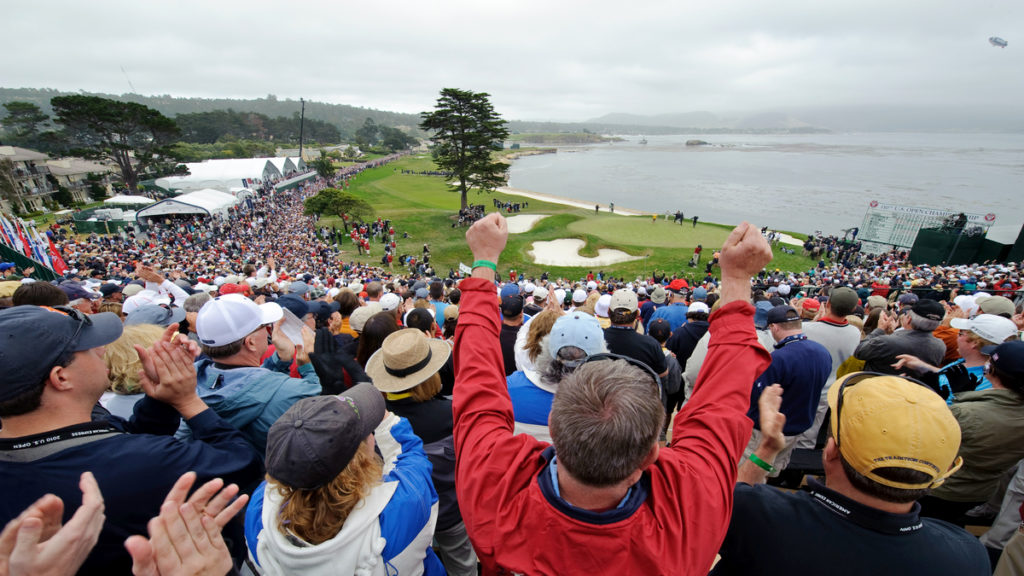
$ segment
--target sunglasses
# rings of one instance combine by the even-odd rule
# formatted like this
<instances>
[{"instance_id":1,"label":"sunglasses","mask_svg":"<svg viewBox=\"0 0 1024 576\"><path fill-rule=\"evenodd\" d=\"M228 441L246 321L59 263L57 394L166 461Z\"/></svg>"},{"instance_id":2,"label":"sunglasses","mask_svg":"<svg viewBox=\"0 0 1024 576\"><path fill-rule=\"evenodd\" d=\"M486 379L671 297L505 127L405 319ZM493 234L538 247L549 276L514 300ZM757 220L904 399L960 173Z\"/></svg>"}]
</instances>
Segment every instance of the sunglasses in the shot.
<instances>
[{"instance_id":1,"label":"sunglasses","mask_svg":"<svg viewBox=\"0 0 1024 576\"><path fill-rule=\"evenodd\" d=\"M586 357L583 361L579 363L579 366L590 362L610 360L622 360L635 367L640 369L650 376L657 389L659 398L665 399L665 396L660 378L647 364L632 358L622 355L610 353L598 353Z\"/></svg>"},{"instance_id":2,"label":"sunglasses","mask_svg":"<svg viewBox=\"0 0 1024 576\"><path fill-rule=\"evenodd\" d=\"M841 425L842 421L841 416L846 389L866 379L871 378L885 376L894 376L891 374L884 374L876 372L859 372L847 378L840 387L834 416L836 420L836 426L835 441L837 448L840 444L840 439ZM904 376L899 377L921 386L934 393L934 389L922 382L916 379Z\"/></svg>"},{"instance_id":3,"label":"sunglasses","mask_svg":"<svg viewBox=\"0 0 1024 576\"><path fill-rule=\"evenodd\" d=\"M76 329L71 339L66 343L61 352L61 356L74 344L77 342L82 330L84 326L91 326L92 322L91 318L77 309L69 306L61 306L51 307L45 306L42 308L62 314L71 318L78 322Z\"/></svg>"}]
</instances>

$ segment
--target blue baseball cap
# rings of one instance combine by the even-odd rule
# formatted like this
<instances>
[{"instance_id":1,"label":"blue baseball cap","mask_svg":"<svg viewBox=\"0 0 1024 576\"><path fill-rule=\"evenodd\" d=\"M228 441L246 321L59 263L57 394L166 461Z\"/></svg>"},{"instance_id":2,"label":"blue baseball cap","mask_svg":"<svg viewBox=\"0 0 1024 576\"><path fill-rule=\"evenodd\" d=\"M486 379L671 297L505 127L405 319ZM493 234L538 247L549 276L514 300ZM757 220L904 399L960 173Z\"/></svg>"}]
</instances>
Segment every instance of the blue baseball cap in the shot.
<instances>
[{"instance_id":1,"label":"blue baseball cap","mask_svg":"<svg viewBox=\"0 0 1024 576\"><path fill-rule=\"evenodd\" d=\"M123 327L120 319L115 313L103 313L86 315L73 308L62 307L56 308L24 305L0 310L0 371L4 376L0 381L0 401L10 400L38 386L48 375L57 362L66 352L78 352L106 345L120 337Z\"/></svg>"},{"instance_id":2,"label":"blue baseball cap","mask_svg":"<svg viewBox=\"0 0 1024 576\"><path fill-rule=\"evenodd\" d=\"M574 346L580 348L589 356L603 351L604 333L597 318L588 314L580 312L573 313L559 317L553 325L549 338L549 349L552 358L557 358L558 351L567 346Z\"/></svg>"}]
</instances>

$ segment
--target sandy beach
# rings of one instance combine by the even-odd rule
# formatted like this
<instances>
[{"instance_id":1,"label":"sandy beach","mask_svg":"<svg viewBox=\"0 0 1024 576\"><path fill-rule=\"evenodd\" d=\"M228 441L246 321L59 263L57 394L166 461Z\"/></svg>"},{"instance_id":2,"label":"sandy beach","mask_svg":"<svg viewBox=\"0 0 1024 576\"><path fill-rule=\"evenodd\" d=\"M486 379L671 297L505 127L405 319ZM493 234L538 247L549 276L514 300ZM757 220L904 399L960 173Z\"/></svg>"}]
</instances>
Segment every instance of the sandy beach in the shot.
<instances>
[{"instance_id":1,"label":"sandy beach","mask_svg":"<svg viewBox=\"0 0 1024 576\"><path fill-rule=\"evenodd\" d=\"M496 192L510 194L563 205L587 209L593 209L596 203L564 198L505 186L496 189ZM615 206L615 214L630 216L650 215L650 213L630 209L623 207ZM601 211L608 212L609 208L607 205L599 204Z\"/></svg>"}]
</instances>

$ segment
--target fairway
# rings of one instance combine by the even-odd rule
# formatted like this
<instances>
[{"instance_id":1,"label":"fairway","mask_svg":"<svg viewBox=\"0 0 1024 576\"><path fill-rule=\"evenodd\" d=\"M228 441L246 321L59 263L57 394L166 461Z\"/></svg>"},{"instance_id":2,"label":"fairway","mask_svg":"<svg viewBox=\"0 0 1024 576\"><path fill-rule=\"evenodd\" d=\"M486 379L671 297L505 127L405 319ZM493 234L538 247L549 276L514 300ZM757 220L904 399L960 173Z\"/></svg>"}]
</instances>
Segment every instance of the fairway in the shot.
<instances>
[{"instance_id":1,"label":"fairway","mask_svg":"<svg viewBox=\"0 0 1024 576\"><path fill-rule=\"evenodd\" d=\"M534 264L530 254L534 242L567 239L583 240L580 256L595 257L601 249L620 250L639 259L603 267L604 273L622 277L646 276L656 271L693 278L703 277L705 263L723 243L731 229L717 224L699 222L695 228L688 220L681 226L661 216L652 224L650 216L625 216L579 208L497 192L488 194L471 191L466 199L471 204L483 205L487 213L494 212L493 200L530 203L518 214L546 214L528 232L510 235L501 263L502 270L513 268L530 276L537 276L546 271L551 275L578 278L590 270L582 267ZM381 167L366 170L350 180L347 191L369 202L378 216L392 221L397 233L397 255L407 254L420 257L423 243L429 244L432 264L437 274L443 276L462 263L469 264L473 260L464 240L465 228L454 227L460 203L458 193L450 191L445 177L415 173L436 170L431 157L422 154L408 157ZM807 257L777 253L770 267L786 270L809 269L813 264ZM370 257L362 256L347 241L342 247L345 261L379 265L383 250L375 244ZM685 266L698 243L704 247L701 265L695 268ZM323 215L320 224L342 228L341 218Z\"/></svg>"}]
</instances>

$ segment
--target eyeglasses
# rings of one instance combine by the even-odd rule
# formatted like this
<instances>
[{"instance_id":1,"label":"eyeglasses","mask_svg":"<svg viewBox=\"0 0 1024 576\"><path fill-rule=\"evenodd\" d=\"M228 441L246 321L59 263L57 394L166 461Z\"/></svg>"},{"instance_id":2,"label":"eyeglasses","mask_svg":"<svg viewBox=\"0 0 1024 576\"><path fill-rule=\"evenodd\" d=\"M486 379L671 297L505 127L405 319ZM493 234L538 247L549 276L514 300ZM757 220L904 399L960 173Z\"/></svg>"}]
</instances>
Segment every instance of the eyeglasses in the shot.
<instances>
[{"instance_id":1,"label":"eyeglasses","mask_svg":"<svg viewBox=\"0 0 1024 576\"><path fill-rule=\"evenodd\" d=\"M59 306L53 307L43 306L42 308L65 315L77 321L78 325L75 332L70 340L66 343L61 352L61 356L75 343L77 342L83 328L86 325L92 326L92 322L91 318L77 309L69 306Z\"/></svg>"},{"instance_id":2,"label":"eyeglasses","mask_svg":"<svg viewBox=\"0 0 1024 576\"><path fill-rule=\"evenodd\" d=\"M621 360L626 362L631 365L640 369L650 376L657 389L659 398L665 399L665 396L660 378L650 366L636 359L626 356L612 353L598 353L586 357L583 361L579 363L579 366L593 361L614 360Z\"/></svg>"},{"instance_id":3,"label":"eyeglasses","mask_svg":"<svg viewBox=\"0 0 1024 576\"><path fill-rule=\"evenodd\" d=\"M847 378L840 387L835 412L832 416L836 419L836 427L835 440L837 448L840 445L841 415L846 389L866 379L870 378L888 376L894 376L891 374L884 374L876 372L859 372ZM930 391L935 392L932 388L926 384L916 379L904 376L896 376L926 388Z\"/></svg>"}]
</instances>

